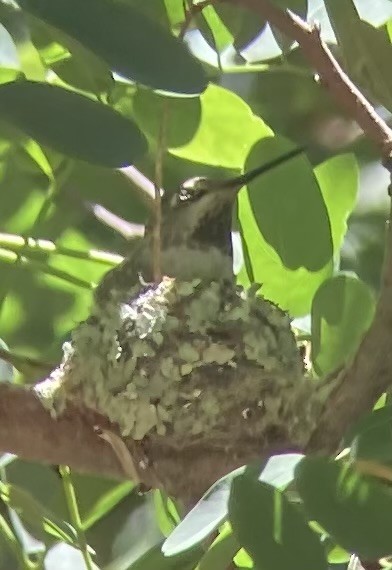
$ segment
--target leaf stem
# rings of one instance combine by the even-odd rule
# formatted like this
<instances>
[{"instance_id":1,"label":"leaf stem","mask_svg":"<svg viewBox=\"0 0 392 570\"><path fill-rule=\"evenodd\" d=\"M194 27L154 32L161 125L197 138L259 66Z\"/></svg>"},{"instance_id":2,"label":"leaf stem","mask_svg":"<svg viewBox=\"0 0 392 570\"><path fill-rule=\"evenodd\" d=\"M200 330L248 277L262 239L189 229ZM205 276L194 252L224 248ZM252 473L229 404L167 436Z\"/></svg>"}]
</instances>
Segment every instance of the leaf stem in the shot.
<instances>
[{"instance_id":1,"label":"leaf stem","mask_svg":"<svg viewBox=\"0 0 392 570\"><path fill-rule=\"evenodd\" d=\"M65 497L71 522L77 534L79 545L87 570L94 570L94 563L91 557L79 511L78 505L69 467L65 465L60 465L59 470L62 480Z\"/></svg>"}]
</instances>

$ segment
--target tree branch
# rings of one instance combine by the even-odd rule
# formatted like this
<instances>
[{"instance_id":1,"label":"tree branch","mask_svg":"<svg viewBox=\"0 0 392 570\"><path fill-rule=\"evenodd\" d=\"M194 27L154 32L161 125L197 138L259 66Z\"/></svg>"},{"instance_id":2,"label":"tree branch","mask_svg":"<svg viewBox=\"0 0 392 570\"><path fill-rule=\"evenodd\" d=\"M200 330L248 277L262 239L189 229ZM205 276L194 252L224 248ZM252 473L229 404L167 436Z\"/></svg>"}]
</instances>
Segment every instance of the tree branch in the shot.
<instances>
[{"instance_id":1,"label":"tree branch","mask_svg":"<svg viewBox=\"0 0 392 570\"><path fill-rule=\"evenodd\" d=\"M334 57L326 44L321 38L319 28L315 26L310 26L299 17L290 11L284 11L275 6L268 0L217 0L240 6L256 13L297 43L311 66L317 73L320 81L324 84L339 106L346 110L360 126L368 137L381 147L383 156L390 156L392 149L392 131L376 112L373 107L345 73Z\"/></svg>"},{"instance_id":2,"label":"tree branch","mask_svg":"<svg viewBox=\"0 0 392 570\"><path fill-rule=\"evenodd\" d=\"M99 437L94 430L95 425L109 429L113 429L106 418L68 404L67 411L57 419L52 418L50 414L43 406L34 390L8 384L0 383L0 449L19 455L25 459L48 464L66 464L81 472L97 473L116 478L124 477L124 472L110 446Z\"/></svg>"}]
</instances>

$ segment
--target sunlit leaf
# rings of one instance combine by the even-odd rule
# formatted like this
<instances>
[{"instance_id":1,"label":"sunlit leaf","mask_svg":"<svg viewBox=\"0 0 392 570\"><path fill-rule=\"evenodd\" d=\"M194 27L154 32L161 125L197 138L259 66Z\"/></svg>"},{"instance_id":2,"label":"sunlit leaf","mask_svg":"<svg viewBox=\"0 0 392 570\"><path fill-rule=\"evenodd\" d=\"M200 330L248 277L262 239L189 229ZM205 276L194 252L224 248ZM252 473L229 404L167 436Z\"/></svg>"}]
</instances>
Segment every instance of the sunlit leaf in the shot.
<instances>
[{"instance_id":1,"label":"sunlit leaf","mask_svg":"<svg viewBox=\"0 0 392 570\"><path fill-rule=\"evenodd\" d=\"M216 85L210 85L206 91L198 100L166 99L155 94L142 91L137 92L134 102L134 108L138 122L155 140L158 135L164 101L169 104L170 111L168 119L167 142L170 153L178 157L210 165L236 169L242 168L247 154L255 142L264 137L271 136L272 131L260 118L253 114L249 106L239 97L230 91Z\"/></svg>"}]
</instances>

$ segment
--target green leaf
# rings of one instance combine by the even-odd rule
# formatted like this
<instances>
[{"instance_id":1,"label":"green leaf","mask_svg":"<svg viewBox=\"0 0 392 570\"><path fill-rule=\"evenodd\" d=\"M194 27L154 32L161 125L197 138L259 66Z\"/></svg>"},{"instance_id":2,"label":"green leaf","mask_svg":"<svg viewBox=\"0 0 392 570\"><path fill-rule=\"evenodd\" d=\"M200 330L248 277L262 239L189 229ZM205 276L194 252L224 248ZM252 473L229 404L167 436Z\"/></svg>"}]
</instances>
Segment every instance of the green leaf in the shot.
<instances>
[{"instance_id":1,"label":"green leaf","mask_svg":"<svg viewBox=\"0 0 392 570\"><path fill-rule=\"evenodd\" d=\"M50 183L54 184L54 174L50 163L44 152L40 146L33 140L29 138L23 145L26 152L30 157L38 166L46 176Z\"/></svg>"},{"instance_id":2,"label":"green leaf","mask_svg":"<svg viewBox=\"0 0 392 570\"><path fill-rule=\"evenodd\" d=\"M171 556L187 549L201 542L223 523L228 513L228 503L232 481L244 472L245 467L241 467L231 472L214 483L195 506L180 523L164 543L162 549L165 555ZM283 454L270 457L263 463L259 479L278 488L285 488L293 478L295 466L303 457L299 454Z\"/></svg>"},{"instance_id":3,"label":"green leaf","mask_svg":"<svg viewBox=\"0 0 392 570\"><path fill-rule=\"evenodd\" d=\"M371 322L374 314L374 299L370 289L364 282L351 275L340 274L324 282L320 287L313 300L311 314L312 348L312 360L315 371L321 376L336 369L341 365L349 360L354 353Z\"/></svg>"},{"instance_id":4,"label":"green leaf","mask_svg":"<svg viewBox=\"0 0 392 570\"><path fill-rule=\"evenodd\" d=\"M110 108L74 92L55 86L43 83L26 81L19 81L0 85L0 116L39 142L69 156L108 167L119 167L131 164L135 158L146 152L146 144L143 136L135 125Z\"/></svg>"},{"instance_id":5,"label":"green leaf","mask_svg":"<svg viewBox=\"0 0 392 570\"><path fill-rule=\"evenodd\" d=\"M172 28L178 28L183 21L185 17L184 10L184 5L182 0L164 0L164 4L166 9L170 24Z\"/></svg>"},{"instance_id":6,"label":"green leaf","mask_svg":"<svg viewBox=\"0 0 392 570\"><path fill-rule=\"evenodd\" d=\"M230 529L225 532L220 533L201 560L198 566L198 570L226 570L230 568L230 564L240 547L236 538Z\"/></svg>"},{"instance_id":7,"label":"green leaf","mask_svg":"<svg viewBox=\"0 0 392 570\"><path fill-rule=\"evenodd\" d=\"M343 548L350 552L354 552L359 556L369 560L373 560L389 554L392 550L392 535L390 531L392 527L392 493L391 489L361 475L348 465L335 462L325 458L317 457L307 457L298 466L296 472L296 487L303 501L305 510L310 519L317 521Z\"/></svg>"},{"instance_id":8,"label":"green leaf","mask_svg":"<svg viewBox=\"0 0 392 570\"><path fill-rule=\"evenodd\" d=\"M308 0L272 0L273 4L284 10L289 10L297 14L303 18L306 19Z\"/></svg>"},{"instance_id":9,"label":"green leaf","mask_svg":"<svg viewBox=\"0 0 392 570\"><path fill-rule=\"evenodd\" d=\"M267 244L276 251L285 267L293 271L301 267L313 272L318 271L328 263L332 256L331 232L328 215L319 187L309 163L304 156L289 161L253 180L248 186L248 195L253 214L263 237ZM247 160L245 170L250 170L272 156L279 156L282 146L278 144L274 145L276 150L272 150L271 139L258 142L253 148Z\"/></svg>"},{"instance_id":10,"label":"green leaf","mask_svg":"<svg viewBox=\"0 0 392 570\"><path fill-rule=\"evenodd\" d=\"M345 235L347 230L347 219L352 212L355 206L357 197L359 182L359 178L358 165L355 156L351 154L341 154L327 160L316 167L314 172L321 190L322 196L327 209L330 222L334 254L338 255Z\"/></svg>"},{"instance_id":11,"label":"green leaf","mask_svg":"<svg viewBox=\"0 0 392 570\"><path fill-rule=\"evenodd\" d=\"M229 515L233 530L238 541L251 556L256 567L265 570L276 570L276 568L288 568L302 570L323 570L327 568L327 563L324 552L318 537L310 528L297 508L289 502L283 493L269 485L256 480L248 475L241 475L233 481L229 504Z\"/></svg>"},{"instance_id":12,"label":"green leaf","mask_svg":"<svg viewBox=\"0 0 392 570\"><path fill-rule=\"evenodd\" d=\"M162 0L150 0L147 2L144 0L120 0L125 4L131 6L136 10L143 13L147 17L167 27L169 23L167 11L167 8ZM173 0L169 0L170 3L173 4Z\"/></svg>"},{"instance_id":13,"label":"green leaf","mask_svg":"<svg viewBox=\"0 0 392 570\"><path fill-rule=\"evenodd\" d=\"M109 91L114 83L112 75L106 64L99 58L73 38L44 22L34 17L28 17L33 41L46 65L52 68L55 73L64 81L80 90L100 95Z\"/></svg>"},{"instance_id":14,"label":"green leaf","mask_svg":"<svg viewBox=\"0 0 392 570\"><path fill-rule=\"evenodd\" d=\"M87 530L111 511L131 492L134 487L134 483L127 481L114 486L107 491L107 492L100 495L96 501L83 518L82 524L84 530Z\"/></svg>"},{"instance_id":15,"label":"green leaf","mask_svg":"<svg viewBox=\"0 0 392 570\"><path fill-rule=\"evenodd\" d=\"M175 156L210 165L236 169L243 168L245 159L249 151L255 142L264 137L271 136L272 131L261 119L253 114L249 106L239 97L230 91L219 86L211 84L199 100L170 99L169 125L167 131L167 144L170 153ZM134 109L136 118L144 131L156 140L158 135L162 112L162 105L166 98L154 94L139 90L134 99Z\"/></svg>"},{"instance_id":16,"label":"green leaf","mask_svg":"<svg viewBox=\"0 0 392 570\"><path fill-rule=\"evenodd\" d=\"M243 472L244 468L239 468L220 479L208 490L196 505L185 517L164 542L162 548L162 552L167 556L172 556L184 551L200 543L222 524L227 515L227 504L230 492L230 487L233 479Z\"/></svg>"},{"instance_id":17,"label":"green leaf","mask_svg":"<svg viewBox=\"0 0 392 570\"><path fill-rule=\"evenodd\" d=\"M196 16L196 23L200 31L207 42L217 53L221 53L224 49L232 43L233 37L226 27L213 6L206 6L201 13Z\"/></svg>"},{"instance_id":18,"label":"green leaf","mask_svg":"<svg viewBox=\"0 0 392 570\"><path fill-rule=\"evenodd\" d=\"M243 568L253 568L254 566L253 561L246 551L242 548L238 552L233 559L236 565L242 569Z\"/></svg>"},{"instance_id":19,"label":"green leaf","mask_svg":"<svg viewBox=\"0 0 392 570\"><path fill-rule=\"evenodd\" d=\"M309 312L312 298L319 285L331 274L333 263L333 246L328 212L319 185L305 156L295 158L264 174L250 184L247 190L239 193L239 216L242 234L248 256L252 280L263 284L261 292L265 297L275 302L293 316L299 316ZM275 137L259 141L252 149L244 169L249 170L272 158L288 152L288 143L283 139ZM243 274L238 277L241 284L247 284Z\"/></svg>"},{"instance_id":20,"label":"green leaf","mask_svg":"<svg viewBox=\"0 0 392 570\"><path fill-rule=\"evenodd\" d=\"M184 44L178 39L174 37L159 24L131 6L123 3L114 3L107 0L48 0L20 0L23 9L73 37L100 57L115 71L131 80L153 88L180 94L197 95L205 89L207 82L202 66L188 51Z\"/></svg>"},{"instance_id":21,"label":"green leaf","mask_svg":"<svg viewBox=\"0 0 392 570\"><path fill-rule=\"evenodd\" d=\"M7 29L13 40L16 47L19 61L18 69L22 72L27 79L38 81L44 81L46 74L46 68L41 59L39 54L31 40L29 27L24 13L13 4L2 2L0 4L0 19L2 23Z\"/></svg>"},{"instance_id":22,"label":"green leaf","mask_svg":"<svg viewBox=\"0 0 392 570\"><path fill-rule=\"evenodd\" d=\"M202 548L196 548L172 557L165 557L162 553L160 545L154 547L145 554L130 566L127 570L193 570L199 561L203 554Z\"/></svg>"},{"instance_id":23,"label":"green leaf","mask_svg":"<svg viewBox=\"0 0 392 570\"><path fill-rule=\"evenodd\" d=\"M174 503L162 490L154 490L154 500L156 520L163 535L168 536L180 522L180 518Z\"/></svg>"},{"instance_id":24,"label":"green leaf","mask_svg":"<svg viewBox=\"0 0 392 570\"><path fill-rule=\"evenodd\" d=\"M373 411L365 416L351 428L345 437L345 442L347 446L351 446L351 456L354 459L363 459L370 460L390 465L392 464L392 405L386 405L386 406Z\"/></svg>"},{"instance_id":25,"label":"green leaf","mask_svg":"<svg viewBox=\"0 0 392 570\"><path fill-rule=\"evenodd\" d=\"M229 4L217 3L215 7L217 13L227 29L234 39L234 44L237 50L240 50L246 47L261 31L265 25L265 21L261 20L259 15L249 10L242 9L240 5L230 6Z\"/></svg>"},{"instance_id":26,"label":"green leaf","mask_svg":"<svg viewBox=\"0 0 392 570\"><path fill-rule=\"evenodd\" d=\"M30 493L14 485L0 483L0 494L3 501L11 508L15 510L22 520L33 530L35 535L42 540L48 541L48 534L59 540L65 541L69 544L77 547L78 541L77 536L73 528L67 523L59 519L30 495Z\"/></svg>"}]
</instances>

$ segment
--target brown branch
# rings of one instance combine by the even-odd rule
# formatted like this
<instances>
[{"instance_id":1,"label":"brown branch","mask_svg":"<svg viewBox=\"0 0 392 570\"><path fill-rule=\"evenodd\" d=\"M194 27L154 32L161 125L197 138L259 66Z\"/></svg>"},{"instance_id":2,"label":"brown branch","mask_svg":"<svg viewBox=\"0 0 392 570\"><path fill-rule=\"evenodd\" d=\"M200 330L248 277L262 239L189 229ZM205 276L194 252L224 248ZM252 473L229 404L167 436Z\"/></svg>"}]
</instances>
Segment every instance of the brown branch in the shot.
<instances>
[{"instance_id":1,"label":"brown branch","mask_svg":"<svg viewBox=\"0 0 392 570\"><path fill-rule=\"evenodd\" d=\"M47 464L65 464L80 472L97 474L114 478L128 478L124 469L110 445L99 436L100 430L118 433L117 429L106 418L86 409L68 404L66 412L56 419L45 409L34 390L1 382L0 387L0 416L1 420L0 439L0 450L16 454L24 459ZM155 473L146 467L139 478L148 486L154 486L156 482ZM141 456L132 440L125 440L132 456Z\"/></svg>"}]
</instances>

